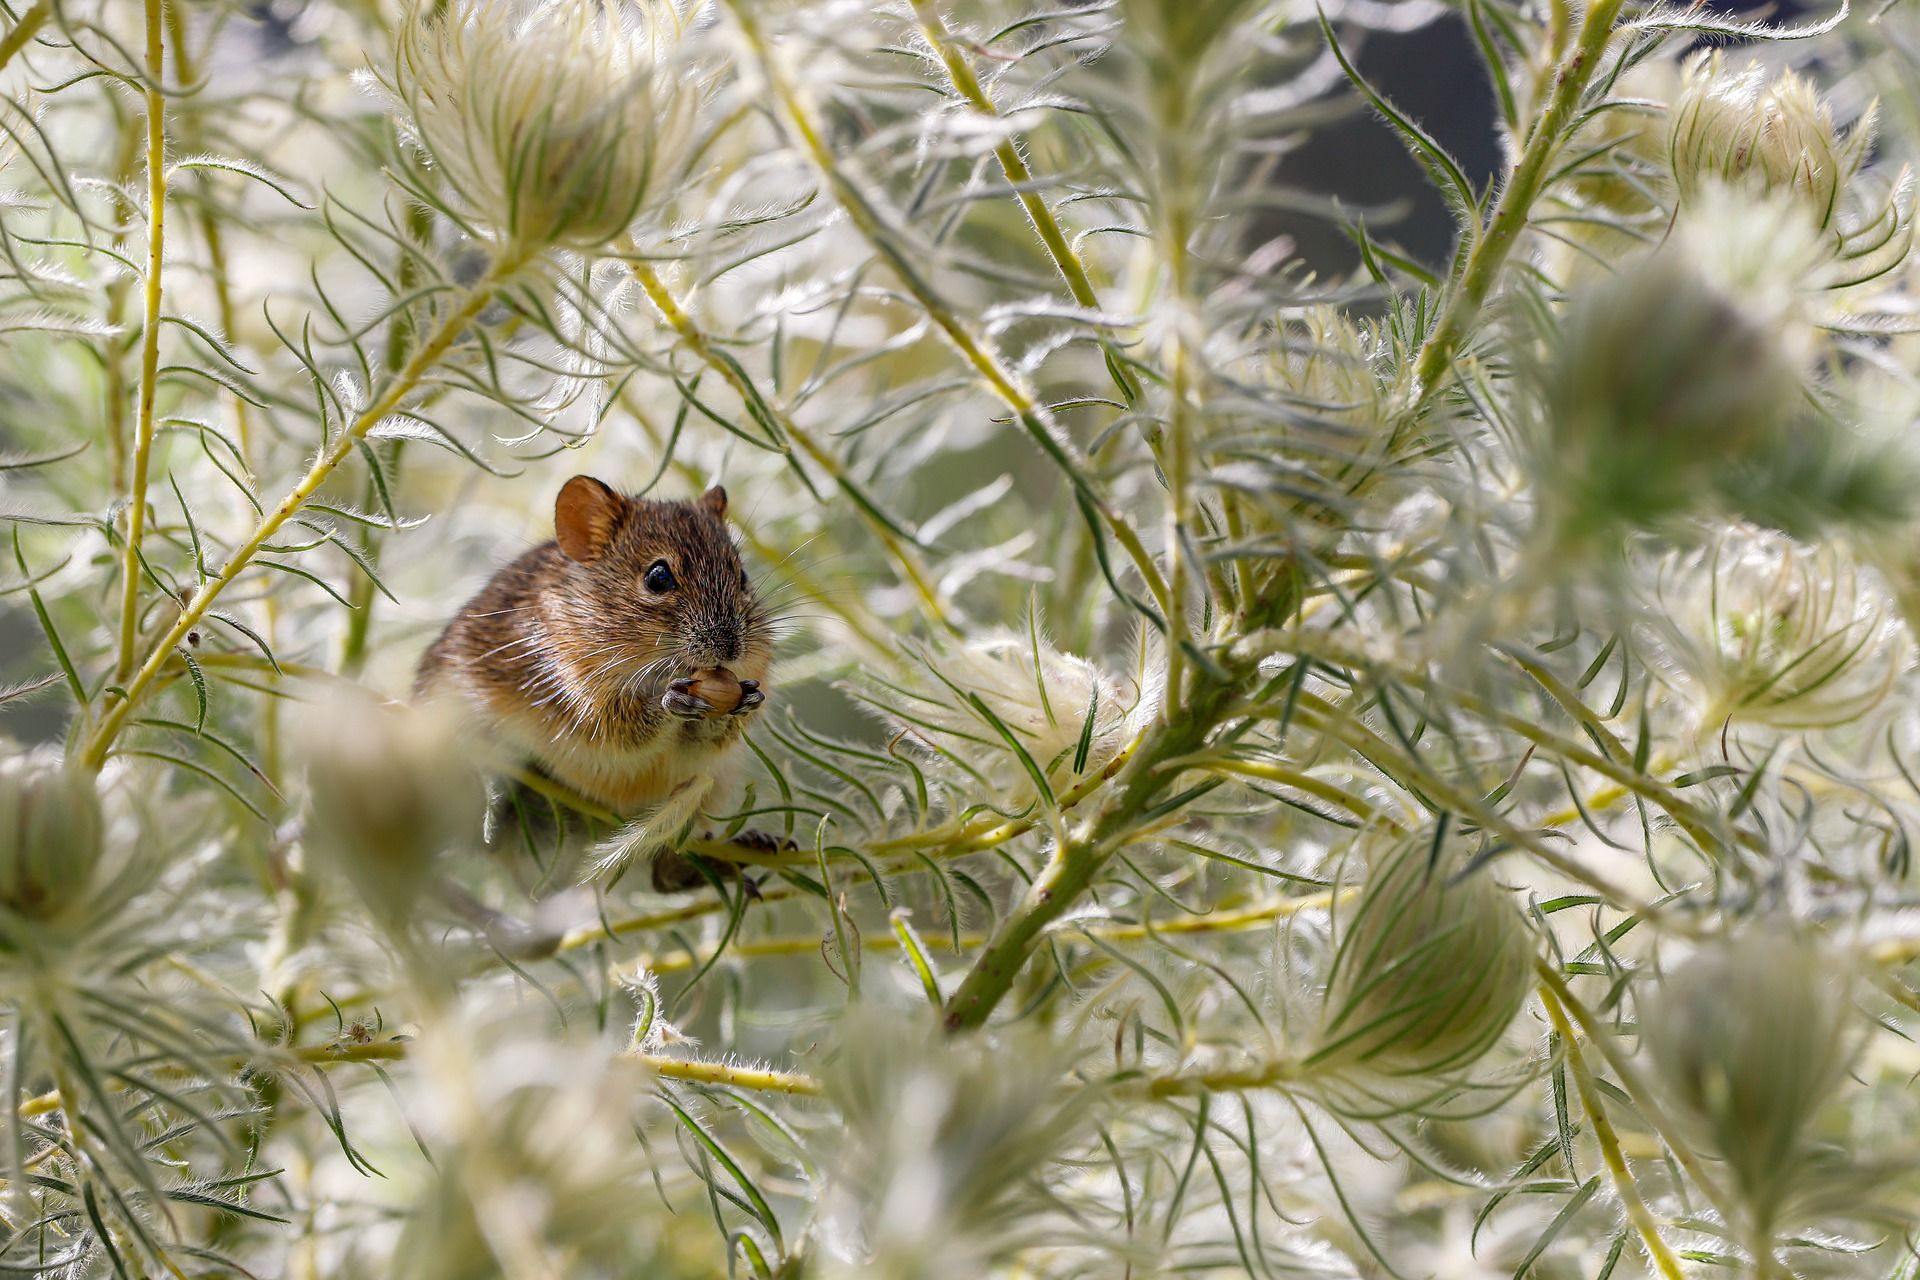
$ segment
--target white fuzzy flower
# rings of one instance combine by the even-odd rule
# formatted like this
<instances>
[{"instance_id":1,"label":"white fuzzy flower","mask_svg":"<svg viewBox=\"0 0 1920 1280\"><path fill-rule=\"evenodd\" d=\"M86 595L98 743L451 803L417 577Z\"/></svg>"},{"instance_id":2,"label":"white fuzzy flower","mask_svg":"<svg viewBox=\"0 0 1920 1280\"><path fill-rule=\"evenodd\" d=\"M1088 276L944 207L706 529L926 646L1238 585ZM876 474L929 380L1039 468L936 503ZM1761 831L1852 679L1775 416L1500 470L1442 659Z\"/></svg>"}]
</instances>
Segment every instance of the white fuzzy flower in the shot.
<instances>
[{"instance_id":1,"label":"white fuzzy flower","mask_svg":"<svg viewBox=\"0 0 1920 1280\"><path fill-rule=\"evenodd\" d=\"M688 19L668 0L603 6L591 0L542 0L531 5L500 0L455 0L448 5L417 5L400 30L390 86L414 139L440 172L455 203L508 253L535 253L550 246L591 252L619 239L647 209L662 198L693 146L702 91L679 54Z\"/></svg>"},{"instance_id":2,"label":"white fuzzy flower","mask_svg":"<svg viewBox=\"0 0 1920 1280\"><path fill-rule=\"evenodd\" d=\"M999 631L922 657L923 666L897 684L870 682L868 696L900 729L985 777L996 788L995 807L1018 809L1038 798L1029 761L1056 793L1076 778L1096 775L1118 756L1136 699L1123 690L1122 684L1088 661L1008 631Z\"/></svg>"},{"instance_id":3,"label":"white fuzzy flower","mask_svg":"<svg viewBox=\"0 0 1920 1280\"><path fill-rule=\"evenodd\" d=\"M1370 837L1362 851L1368 876L1349 914L1340 919L1314 1047L1301 1061L1300 1069L1349 1105L1360 1099L1373 1104L1409 1078L1430 1094L1437 1080L1464 1079L1513 1023L1532 985L1533 942L1513 895L1485 869L1460 877L1461 856L1435 857L1433 839L1424 835L1411 839Z\"/></svg>"},{"instance_id":4,"label":"white fuzzy flower","mask_svg":"<svg viewBox=\"0 0 1920 1280\"><path fill-rule=\"evenodd\" d=\"M1837 132L1831 110L1811 82L1788 70L1769 80L1766 68L1755 61L1739 71L1728 71L1718 50L1689 59L1681 91L1672 107L1668 140L1670 164L1684 203L1710 181L1794 193L1823 229L1835 222L1845 183L1859 166L1873 135L1872 111L1843 139Z\"/></svg>"},{"instance_id":5,"label":"white fuzzy flower","mask_svg":"<svg viewBox=\"0 0 1920 1280\"><path fill-rule=\"evenodd\" d=\"M54 926L64 923L97 889L96 875L105 842L100 800L93 777L82 769L64 765L54 753L42 750L13 754L0 762L0 912Z\"/></svg>"},{"instance_id":6,"label":"white fuzzy flower","mask_svg":"<svg viewBox=\"0 0 1920 1280\"><path fill-rule=\"evenodd\" d=\"M1874 576L1831 547L1808 547L1774 532L1750 531L1734 534L1703 550L1673 554L1660 570L1654 614L1666 677L1693 697L1709 729L1727 719L1782 728L1832 727L1849 723L1877 708L1913 657L1912 644L1892 602Z\"/></svg>"}]
</instances>

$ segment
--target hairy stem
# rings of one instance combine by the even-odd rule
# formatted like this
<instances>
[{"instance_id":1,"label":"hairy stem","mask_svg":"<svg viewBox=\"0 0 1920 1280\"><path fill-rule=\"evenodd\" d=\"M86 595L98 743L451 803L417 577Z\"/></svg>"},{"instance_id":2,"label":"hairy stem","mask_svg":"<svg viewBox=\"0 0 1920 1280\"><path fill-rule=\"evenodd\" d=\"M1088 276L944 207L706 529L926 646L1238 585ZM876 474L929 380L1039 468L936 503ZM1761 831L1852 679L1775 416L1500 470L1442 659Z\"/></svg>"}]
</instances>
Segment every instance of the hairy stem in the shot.
<instances>
[{"instance_id":1,"label":"hairy stem","mask_svg":"<svg viewBox=\"0 0 1920 1280\"><path fill-rule=\"evenodd\" d=\"M632 1056L659 1076L675 1079L797 1096L819 1096L822 1091L817 1081L805 1075L768 1069L745 1067L724 1063L683 1059L648 1053L636 1053Z\"/></svg>"},{"instance_id":2,"label":"hairy stem","mask_svg":"<svg viewBox=\"0 0 1920 1280\"><path fill-rule=\"evenodd\" d=\"M1549 961L1536 957L1534 966L1545 990L1550 991L1613 1070L1621 1087L1640 1114L1671 1151L1699 1189L1728 1223L1737 1220L1730 1198L1700 1156L1679 1135L1677 1127L1641 1076L1633 1063L1614 1042L1591 1011L1574 996L1562 972Z\"/></svg>"},{"instance_id":3,"label":"hairy stem","mask_svg":"<svg viewBox=\"0 0 1920 1280\"><path fill-rule=\"evenodd\" d=\"M17 23L0 40L0 69L4 69L18 52L34 37L50 16L52 11L50 0L38 0L21 17Z\"/></svg>"},{"instance_id":4,"label":"hairy stem","mask_svg":"<svg viewBox=\"0 0 1920 1280\"><path fill-rule=\"evenodd\" d=\"M859 493L837 457L794 421L787 412L756 392L735 362L724 358L710 337L687 312L651 263L635 260L630 269L655 309L694 353L732 387L746 405L762 405L782 432L850 498L856 511L920 599L929 616L950 634L960 634L960 627L953 621L913 546L873 510L869 501Z\"/></svg>"},{"instance_id":5,"label":"hairy stem","mask_svg":"<svg viewBox=\"0 0 1920 1280\"><path fill-rule=\"evenodd\" d=\"M993 154L1031 224L1078 305L1098 311L1099 299L1082 259L1072 246L1044 197L1034 187L1034 175L1022 156L1018 138L1007 137L995 147ZM931 0L911 0L924 37L939 56L952 87L977 113L995 120L1003 118ZM1112 378L1129 406L1140 399L1141 386L1109 339L1100 340Z\"/></svg>"},{"instance_id":6,"label":"hairy stem","mask_svg":"<svg viewBox=\"0 0 1920 1280\"><path fill-rule=\"evenodd\" d=\"M1640 1195L1600 1095L1598 1085L1577 1044L1576 1033L1550 986L1541 988L1542 1001L1559 1036L1579 1096L1617 1192L1653 1264L1667 1280L1684 1280L1678 1261L1657 1231L1657 1225Z\"/></svg>"},{"instance_id":7,"label":"hairy stem","mask_svg":"<svg viewBox=\"0 0 1920 1280\"><path fill-rule=\"evenodd\" d=\"M238 327L223 220L213 200L212 183L203 175L199 184L205 202L198 222L207 252L208 271L222 333L229 342L237 342ZM254 416L248 400L236 389L230 397L236 440L245 479L250 486L256 486L260 459L254 438ZM282 776L280 698L268 697L261 701L261 769L270 781ZM177 2L167 7L168 31L179 81L191 83L198 79L198 71L188 38L185 6ZM278 649L278 599L269 594L260 601L263 635L269 650ZM205 140L200 116L189 111L179 123L183 144L198 149Z\"/></svg>"},{"instance_id":8,"label":"hairy stem","mask_svg":"<svg viewBox=\"0 0 1920 1280\"><path fill-rule=\"evenodd\" d=\"M146 64L147 82L144 91L148 181L148 237L140 375L127 525L123 553L123 577L116 679L124 682L133 667L137 637L141 560L140 549L144 534L157 383L162 300L166 189L164 101L161 88L164 73L163 0L145 0Z\"/></svg>"},{"instance_id":9,"label":"hairy stem","mask_svg":"<svg viewBox=\"0 0 1920 1280\"><path fill-rule=\"evenodd\" d=\"M104 716L88 742L82 758L87 767L98 771L137 702L173 656L176 647L288 519L304 506L374 426L395 411L492 298L498 284L524 265L524 261L501 259L471 287L390 382L380 397L343 429L315 460L303 478L270 510L243 544L232 553L223 567L195 593L171 628L153 645L146 660L113 708Z\"/></svg>"},{"instance_id":10,"label":"hairy stem","mask_svg":"<svg viewBox=\"0 0 1920 1280\"><path fill-rule=\"evenodd\" d=\"M945 1007L949 1031L982 1026L1011 987L1045 932L1080 899L1115 853L1145 825L1162 816L1168 803L1166 792L1184 772L1177 761L1202 749L1215 729L1229 714L1242 684L1258 672L1258 661L1233 660L1218 676L1197 669L1183 715L1159 722L1115 779L1113 790L1093 815L1059 842L1051 858L1007 917ZM1267 617L1283 617L1291 608L1291 595L1284 593L1264 605Z\"/></svg>"},{"instance_id":11,"label":"hairy stem","mask_svg":"<svg viewBox=\"0 0 1920 1280\"><path fill-rule=\"evenodd\" d=\"M865 193L847 176L800 93L780 69L750 6L730 0L727 4L780 107L783 117L855 226L888 264L896 278L971 368L1007 406L1035 444L1065 474L1096 533L1103 527L1120 543L1164 616L1173 606L1164 577L1131 524L1100 495L1071 441L1066 439L1018 376L936 295Z\"/></svg>"},{"instance_id":12,"label":"hairy stem","mask_svg":"<svg viewBox=\"0 0 1920 1280\"><path fill-rule=\"evenodd\" d=\"M1417 403L1430 395L1453 360L1477 318L1528 220L1582 97L1604 53L1623 0L1590 0L1575 45L1556 65L1547 106L1533 124L1524 149L1483 233L1474 241L1461 275L1450 290L1445 308L1420 349L1414 367L1413 394Z\"/></svg>"},{"instance_id":13,"label":"hairy stem","mask_svg":"<svg viewBox=\"0 0 1920 1280\"><path fill-rule=\"evenodd\" d=\"M364 665L373 617L378 597L371 577L364 573L354 576L349 589L349 600L353 607L346 620L339 666L343 674L356 675ZM384 359L387 372L394 375L404 366L409 345L414 335L410 309L394 316L387 333ZM415 204L409 207L406 218L406 234L416 243L423 243L429 238L433 215L423 206ZM412 254L400 253L396 269L397 285L403 296L419 284L419 265ZM369 563L377 563L382 540L380 530L369 528L362 533L362 549ZM406 442L394 441L385 461L389 486L397 476ZM363 509L374 510L380 498L374 475L369 471L362 499Z\"/></svg>"}]
</instances>

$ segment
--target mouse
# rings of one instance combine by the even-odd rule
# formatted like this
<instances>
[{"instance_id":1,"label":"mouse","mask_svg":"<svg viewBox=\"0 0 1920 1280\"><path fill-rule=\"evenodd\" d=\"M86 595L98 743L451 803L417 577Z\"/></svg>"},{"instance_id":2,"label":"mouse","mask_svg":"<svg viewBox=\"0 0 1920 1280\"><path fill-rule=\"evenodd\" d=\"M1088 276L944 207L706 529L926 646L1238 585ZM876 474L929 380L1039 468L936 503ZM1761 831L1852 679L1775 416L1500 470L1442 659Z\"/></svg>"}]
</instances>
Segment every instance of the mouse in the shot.
<instances>
[{"instance_id":1,"label":"mouse","mask_svg":"<svg viewBox=\"0 0 1920 1280\"><path fill-rule=\"evenodd\" d=\"M464 605L422 657L415 680L416 699L450 698L538 772L620 815L648 812L648 826L671 840L709 804L732 794L749 719L766 703L773 658L772 621L740 559L727 519L727 493L718 485L689 500L658 500L624 494L594 477L578 474L564 483L554 503L554 536L506 564ZM662 892L694 887L705 878L681 855L656 851L652 879ZM756 849L766 840L751 831L734 839Z\"/></svg>"}]
</instances>

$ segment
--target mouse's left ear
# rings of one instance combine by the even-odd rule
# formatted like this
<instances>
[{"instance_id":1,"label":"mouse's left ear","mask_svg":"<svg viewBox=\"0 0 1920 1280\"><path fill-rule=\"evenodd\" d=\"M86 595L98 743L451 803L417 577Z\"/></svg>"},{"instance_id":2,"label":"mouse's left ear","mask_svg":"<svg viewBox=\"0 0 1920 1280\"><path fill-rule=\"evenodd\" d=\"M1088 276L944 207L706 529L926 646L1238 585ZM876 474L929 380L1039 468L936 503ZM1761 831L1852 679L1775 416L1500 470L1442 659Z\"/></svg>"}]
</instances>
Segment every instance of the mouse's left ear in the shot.
<instances>
[{"instance_id":1,"label":"mouse's left ear","mask_svg":"<svg viewBox=\"0 0 1920 1280\"><path fill-rule=\"evenodd\" d=\"M728 496L724 487L716 485L702 494L698 500L699 505L720 519L725 519L728 507Z\"/></svg>"}]
</instances>

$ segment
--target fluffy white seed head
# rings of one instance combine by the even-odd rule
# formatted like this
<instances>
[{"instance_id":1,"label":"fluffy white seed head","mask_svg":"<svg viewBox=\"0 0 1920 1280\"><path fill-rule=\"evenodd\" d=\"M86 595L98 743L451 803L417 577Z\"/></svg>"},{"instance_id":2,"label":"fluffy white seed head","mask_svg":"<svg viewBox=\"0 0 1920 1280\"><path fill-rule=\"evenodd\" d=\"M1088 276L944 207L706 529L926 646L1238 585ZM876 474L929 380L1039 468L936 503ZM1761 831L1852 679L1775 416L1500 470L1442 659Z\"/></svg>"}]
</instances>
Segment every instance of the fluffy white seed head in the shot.
<instances>
[{"instance_id":1,"label":"fluffy white seed head","mask_svg":"<svg viewBox=\"0 0 1920 1280\"><path fill-rule=\"evenodd\" d=\"M1756 1247L1787 1221L1809 1176L1818 1174L1808 1148L1817 1113L1842 1083L1857 1040L1848 961L1814 938L1777 923L1753 922L1733 936L1707 944L1674 968L1640 1001L1640 1032L1659 1087L1694 1141L1722 1160L1747 1222L1741 1224Z\"/></svg>"},{"instance_id":2,"label":"fluffy white seed head","mask_svg":"<svg viewBox=\"0 0 1920 1280\"><path fill-rule=\"evenodd\" d=\"M1461 876L1460 841L1444 842L1437 858L1431 836L1373 839L1364 852L1367 879L1349 913L1337 925L1334 953L1312 1049L1301 1066L1337 1098L1363 1107L1410 1088L1428 1094L1464 1078L1510 1027L1531 987L1533 942L1513 896L1485 867Z\"/></svg>"},{"instance_id":3,"label":"fluffy white seed head","mask_svg":"<svg viewBox=\"0 0 1920 1280\"><path fill-rule=\"evenodd\" d=\"M531 254L550 247L592 252L618 239L670 190L695 141L701 91L679 53L688 19L668 0L605 7L590 0L547 0L531 4L497 0L456 0L446 5L417 5L401 27L389 88L404 112L413 138L442 176L452 201L506 252Z\"/></svg>"},{"instance_id":4,"label":"fluffy white seed head","mask_svg":"<svg viewBox=\"0 0 1920 1280\"><path fill-rule=\"evenodd\" d=\"M80 769L66 765L53 753L44 750L14 754L0 760L0 912L56 928L68 920L92 894L103 849L103 816L94 777Z\"/></svg>"},{"instance_id":5,"label":"fluffy white seed head","mask_svg":"<svg viewBox=\"0 0 1920 1280\"><path fill-rule=\"evenodd\" d=\"M1541 427L1532 458L1554 499L1550 507L1569 538L1583 538L1600 529L1656 524L1683 512L1715 504L1732 468L1770 468L1791 439L1790 426L1803 407L1802 370L1795 348L1767 318L1750 316L1741 298L1712 282L1676 252L1664 252L1639 260L1571 295L1562 324L1544 336L1544 360L1523 367L1537 382Z\"/></svg>"},{"instance_id":6,"label":"fluffy white seed head","mask_svg":"<svg viewBox=\"0 0 1920 1280\"><path fill-rule=\"evenodd\" d=\"M1871 113L1843 139L1836 130L1831 109L1810 81L1788 70L1770 79L1767 70L1756 61L1739 70L1728 70L1719 50L1689 59L1680 92L1672 107L1668 139L1670 165L1684 203L1711 181L1794 194L1823 229L1834 222L1847 181L1858 166L1873 133Z\"/></svg>"},{"instance_id":7,"label":"fluffy white seed head","mask_svg":"<svg viewBox=\"0 0 1920 1280\"><path fill-rule=\"evenodd\" d=\"M391 928L404 929L436 856L464 836L478 836L485 795L469 752L461 746L460 725L438 707L412 709L345 697L312 715L305 735L310 812L306 827L308 844L325 865L348 876L368 906Z\"/></svg>"},{"instance_id":8,"label":"fluffy white seed head","mask_svg":"<svg viewBox=\"0 0 1920 1280\"><path fill-rule=\"evenodd\" d=\"M905 732L987 775L1008 807L1018 808L1038 798L1033 776L1001 733L1005 729L1056 792L1074 779L1100 773L1120 751L1136 700L1120 682L1086 660L1011 631L996 631L923 657L923 666L907 673L898 684L873 685L870 698Z\"/></svg>"},{"instance_id":9,"label":"fluffy white seed head","mask_svg":"<svg viewBox=\"0 0 1920 1280\"><path fill-rule=\"evenodd\" d=\"M1703 549L1673 553L1660 568L1653 616L1662 673L1696 704L1702 727L1713 732L1726 720L1786 729L1848 725L1881 705L1913 658L1913 646L1894 602L1877 577L1831 546L1808 547L1778 533L1741 527Z\"/></svg>"}]
</instances>

